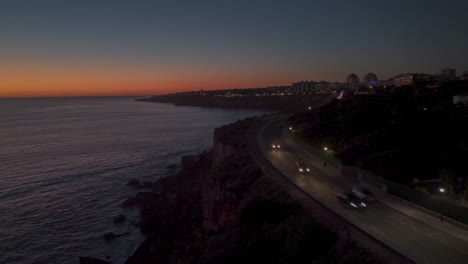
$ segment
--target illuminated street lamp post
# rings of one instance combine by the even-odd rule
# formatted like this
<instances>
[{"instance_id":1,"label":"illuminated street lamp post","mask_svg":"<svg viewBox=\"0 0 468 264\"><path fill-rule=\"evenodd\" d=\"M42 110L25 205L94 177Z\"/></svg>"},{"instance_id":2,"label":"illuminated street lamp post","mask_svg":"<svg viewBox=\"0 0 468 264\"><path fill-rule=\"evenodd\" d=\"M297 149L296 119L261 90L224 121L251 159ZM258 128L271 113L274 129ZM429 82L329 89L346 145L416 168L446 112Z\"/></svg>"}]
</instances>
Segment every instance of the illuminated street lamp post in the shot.
<instances>
[{"instance_id":1,"label":"illuminated street lamp post","mask_svg":"<svg viewBox=\"0 0 468 264\"><path fill-rule=\"evenodd\" d=\"M324 147L323 149L325 152L327 158L329 156L328 147ZM327 163L325 158L324 164L323 162L324 167L327 167Z\"/></svg>"},{"instance_id":2,"label":"illuminated street lamp post","mask_svg":"<svg viewBox=\"0 0 468 264\"><path fill-rule=\"evenodd\" d=\"M443 200L441 197L440 202L440 215L441 223L443 223ZM441 187L440 186L439 191L442 194L446 193L445 192L445 188Z\"/></svg>"}]
</instances>

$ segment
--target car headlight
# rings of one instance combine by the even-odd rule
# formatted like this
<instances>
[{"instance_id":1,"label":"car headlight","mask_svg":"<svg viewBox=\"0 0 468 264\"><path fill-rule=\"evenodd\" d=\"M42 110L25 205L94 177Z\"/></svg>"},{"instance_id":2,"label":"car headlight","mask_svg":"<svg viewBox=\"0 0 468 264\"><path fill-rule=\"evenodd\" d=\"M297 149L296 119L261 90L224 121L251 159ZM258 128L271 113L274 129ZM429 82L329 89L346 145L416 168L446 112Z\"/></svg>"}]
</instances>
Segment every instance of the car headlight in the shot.
<instances>
[{"instance_id":1,"label":"car headlight","mask_svg":"<svg viewBox=\"0 0 468 264\"><path fill-rule=\"evenodd\" d=\"M310 169L309 168L305 169L308 171L306 172L310 172Z\"/></svg>"},{"instance_id":2,"label":"car headlight","mask_svg":"<svg viewBox=\"0 0 468 264\"><path fill-rule=\"evenodd\" d=\"M298 171L303 172L303 169L301 168L298 169L300 170Z\"/></svg>"},{"instance_id":3,"label":"car headlight","mask_svg":"<svg viewBox=\"0 0 468 264\"><path fill-rule=\"evenodd\" d=\"M366 207L366 204L362 202L361 201L361 205L364 207Z\"/></svg>"},{"instance_id":4,"label":"car headlight","mask_svg":"<svg viewBox=\"0 0 468 264\"><path fill-rule=\"evenodd\" d=\"M357 205L353 203L350 203L350 205L356 208L357 208Z\"/></svg>"},{"instance_id":5,"label":"car headlight","mask_svg":"<svg viewBox=\"0 0 468 264\"><path fill-rule=\"evenodd\" d=\"M279 148L280 148L280 145L276 146Z\"/></svg>"}]
</instances>

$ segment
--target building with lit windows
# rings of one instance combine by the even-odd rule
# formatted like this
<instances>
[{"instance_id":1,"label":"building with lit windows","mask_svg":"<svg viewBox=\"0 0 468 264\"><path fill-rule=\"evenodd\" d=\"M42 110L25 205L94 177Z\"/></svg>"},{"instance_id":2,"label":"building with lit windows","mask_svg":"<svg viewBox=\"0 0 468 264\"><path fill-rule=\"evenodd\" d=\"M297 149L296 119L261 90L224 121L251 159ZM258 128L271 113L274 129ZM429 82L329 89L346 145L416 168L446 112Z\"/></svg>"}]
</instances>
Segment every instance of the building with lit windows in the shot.
<instances>
[{"instance_id":1,"label":"building with lit windows","mask_svg":"<svg viewBox=\"0 0 468 264\"><path fill-rule=\"evenodd\" d=\"M431 76L427 74L418 74L409 73L405 74L399 75L393 78L393 80L395 87L398 87L409 86L424 82L430 82L431 80Z\"/></svg>"}]
</instances>

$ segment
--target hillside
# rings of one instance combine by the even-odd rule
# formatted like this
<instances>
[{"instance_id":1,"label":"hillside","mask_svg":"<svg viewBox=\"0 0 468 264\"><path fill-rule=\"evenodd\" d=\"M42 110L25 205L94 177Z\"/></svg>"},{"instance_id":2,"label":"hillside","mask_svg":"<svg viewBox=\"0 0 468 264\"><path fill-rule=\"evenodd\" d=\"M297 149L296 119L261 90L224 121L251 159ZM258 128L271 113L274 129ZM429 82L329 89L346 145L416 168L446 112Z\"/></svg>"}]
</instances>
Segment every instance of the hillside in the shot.
<instances>
[{"instance_id":1,"label":"hillside","mask_svg":"<svg viewBox=\"0 0 468 264\"><path fill-rule=\"evenodd\" d=\"M415 178L422 180L437 179L443 174L451 174L451 183L458 194L463 193L468 169L464 163L468 158L468 107L454 106L451 101L450 93L445 90L429 93L425 96L414 96L414 90L407 89L374 96L357 96L328 104L315 111L298 113L289 119L290 124L296 129L298 134L314 145L320 148L329 147L334 156L341 159L344 164L357 165L393 181L405 184L409 184Z\"/></svg>"}]
</instances>

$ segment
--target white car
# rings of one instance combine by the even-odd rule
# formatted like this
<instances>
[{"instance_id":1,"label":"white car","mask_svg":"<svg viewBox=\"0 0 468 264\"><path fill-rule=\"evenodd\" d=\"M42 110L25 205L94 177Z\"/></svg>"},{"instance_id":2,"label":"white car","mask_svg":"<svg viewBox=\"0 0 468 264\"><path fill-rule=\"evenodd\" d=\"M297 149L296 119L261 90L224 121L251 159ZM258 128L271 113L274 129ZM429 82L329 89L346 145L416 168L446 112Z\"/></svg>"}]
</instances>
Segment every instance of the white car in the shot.
<instances>
[{"instance_id":1,"label":"white car","mask_svg":"<svg viewBox=\"0 0 468 264\"><path fill-rule=\"evenodd\" d=\"M310 168L305 164L301 162L298 162L297 160L296 165L298 167L298 171L302 173L305 172L310 172Z\"/></svg>"},{"instance_id":2,"label":"white car","mask_svg":"<svg viewBox=\"0 0 468 264\"><path fill-rule=\"evenodd\" d=\"M352 193L342 192L340 193L336 193L336 196L339 202L343 205L347 207L358 209L367 207L367 205L364 200L363 200Z\"/></svg>"},{"instance_id":3,"label":"white car","mask_svg":"<svg viewBox=\"0 0 468 264\"><path fill-rule=\"evenodd\" d=\"M281 147L281 145L277 142L273 142L272 144L272 148L275 149L280 149Z\"/></svg>"},{"instance_id":4,"label":"white car","mask_svg":"<svg viewBox=\"0 0 468 264\"><path fill-rule=\"evenodd\" d=\"M369 191L369 190L359 187L354 187L352 191L352 193L358 197L359 198L365 200L365 201L370 202L376 201L376 199L372 192Z\"/></svg>"}]
</instances>

